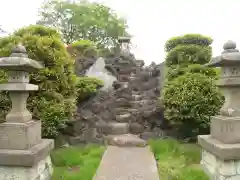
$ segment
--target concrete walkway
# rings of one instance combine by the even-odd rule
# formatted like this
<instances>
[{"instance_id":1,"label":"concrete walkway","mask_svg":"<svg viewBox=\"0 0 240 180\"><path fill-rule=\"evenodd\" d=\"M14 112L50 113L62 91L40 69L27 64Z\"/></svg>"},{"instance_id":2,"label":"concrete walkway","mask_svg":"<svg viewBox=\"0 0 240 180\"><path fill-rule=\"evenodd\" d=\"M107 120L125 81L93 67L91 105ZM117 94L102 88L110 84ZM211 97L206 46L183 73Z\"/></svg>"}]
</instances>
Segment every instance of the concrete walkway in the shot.
<instances>
[{"instance_id":1,"label":"concrete walkway","mask_svg":"<svg viewBox=\"0 0 240 180\"><path fill-rule=\"evenodd\" d=\"M101 162L99 167L93 180L159 180L159 178L157 170L156 162L152 153L149 148L150 147L126 147L108 146L107 149L104 154Z\"/></svg>"}]
</instances>

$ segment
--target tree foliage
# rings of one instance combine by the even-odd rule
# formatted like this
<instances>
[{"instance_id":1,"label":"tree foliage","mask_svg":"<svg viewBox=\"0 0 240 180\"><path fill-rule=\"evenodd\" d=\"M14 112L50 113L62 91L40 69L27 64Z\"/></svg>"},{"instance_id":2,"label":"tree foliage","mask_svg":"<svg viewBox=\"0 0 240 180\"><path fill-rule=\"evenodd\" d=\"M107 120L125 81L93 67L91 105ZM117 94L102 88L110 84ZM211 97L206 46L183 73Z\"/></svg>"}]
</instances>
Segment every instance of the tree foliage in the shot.
<instances>
[{"instance_id":1,"label":"tree foliage","mask_svg":"<svg viewBox=\"0 0 240 180\"><path fill-rule=\"evenodd\" d=\"M98 51L98 47L97 49L96 43L93 42L89 40L78 40L80 41L75 41L71 44L67 46L68 52L74 57L94 57L98 56L99 52Z\"/></svg>"},{"instance_id":2,"label":"tree foliage","mask_svg":"<svg viewBox=\"0 0 240 180\"><path fill-rule=\"evenodd\" d=\"M76 40L89 40L97 43L98 46L105 47L114 46L117 42L117 38L127 33L126 31L127 25L124 19L118 16L113 10L106 6L102 4L94 2L84 1L79 1L75 2L54 0L49 0L43 4L40 10L40 19L37 23L43 25L57 28L61 32L63 39L68 45Z\"/></svg>"}]
</instances>

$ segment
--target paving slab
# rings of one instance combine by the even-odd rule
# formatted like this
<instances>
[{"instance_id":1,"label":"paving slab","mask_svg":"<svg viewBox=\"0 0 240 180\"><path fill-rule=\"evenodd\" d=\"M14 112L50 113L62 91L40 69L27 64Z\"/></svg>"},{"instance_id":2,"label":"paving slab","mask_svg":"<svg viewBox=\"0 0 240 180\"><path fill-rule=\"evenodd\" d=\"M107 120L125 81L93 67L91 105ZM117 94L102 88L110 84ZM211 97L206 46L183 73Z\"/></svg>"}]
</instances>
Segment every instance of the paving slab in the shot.
<instances>
[{"instance_id":1,"label":"paving slab","mask_svg":"<svg viewBox=\"0 0 240 180\"><path fill-rule=\"evenodd\" d=\"M104 136L105 141L108 145L125 147L143 147L147 146L147 141L140 138L139 137L139 136L131 134L123 134L119 135L109 135L105 137Z\"/></svg>"},{"instance_id":2,"label":"paving slab","mask_svg":"<svg viewBox=\"0 0 240 180\"><path fill-rule=\"evenodd\" d=\"M158 172L156 162L152 152L149 147L126 147L108 146L102 158L102 160L98 169L95 176L94 176L93 180L159 180Z\"/></svg>"}]
</instances>

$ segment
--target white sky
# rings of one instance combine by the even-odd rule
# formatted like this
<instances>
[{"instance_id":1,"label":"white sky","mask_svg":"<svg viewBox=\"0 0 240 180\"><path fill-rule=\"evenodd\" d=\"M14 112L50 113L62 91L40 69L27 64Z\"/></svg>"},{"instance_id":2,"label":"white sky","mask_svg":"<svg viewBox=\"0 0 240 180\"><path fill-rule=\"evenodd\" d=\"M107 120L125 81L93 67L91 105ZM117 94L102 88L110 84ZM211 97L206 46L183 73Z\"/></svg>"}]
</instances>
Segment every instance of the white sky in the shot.
<instances>
[{"instance_id":1,"label":"white sky","mask_svg":"<svg viewBox=\"0 0 240 180\"><path fill-rule=\"evenodd\" d=\"M137 58L145 60L148 65L151 61L160 62L164 61L165 54L164 51L164 44L170 37L191 33L198 33L212 37L214 39L213 48L214 55L218 55L222 50L223 43L228 40L234 40L240 46L240 22L238 18L240 17L240 1L238 0L219 1L215 0L134 0L99 0L117 11L121 15L127 18L130 32L133 36L132 42L137 46L132 50ZM37 10L43 1L44 0L0 0L0 24L9 31L11 31L25 25L34 24L37 18Z\"/></svg>"}]
</instances>

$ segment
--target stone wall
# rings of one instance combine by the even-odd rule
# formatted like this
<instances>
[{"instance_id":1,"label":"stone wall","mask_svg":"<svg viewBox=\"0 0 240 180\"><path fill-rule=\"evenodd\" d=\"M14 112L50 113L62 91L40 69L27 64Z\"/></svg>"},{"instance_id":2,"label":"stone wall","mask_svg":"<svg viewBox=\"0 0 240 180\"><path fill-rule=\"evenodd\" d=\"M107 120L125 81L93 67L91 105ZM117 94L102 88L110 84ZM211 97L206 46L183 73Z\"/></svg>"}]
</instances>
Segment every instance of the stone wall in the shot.
<instances>
[{"instance_id":1,"label":"stone wall","mask_svg":"<svg viewBox=\"0 0 240 180\"><path fill-rule=\"evenodd\" d=\"M73 144L77 143L96 142L102 142L104 136L110 132L108 124L113 122L122 123L129 123L131 134L136 134L145 139L152 137L164 136L165 132L162 130L165 125L163 119L163 112L162 108L159 104L158 100L160 96L161 80L160 70L163 66L153 63L149 66L144 66L144 61L138 60L131 54L120 54L119 56L107 58L105 60L105 68L111 75L116 77L117 81L113 83L112 88L99 90L97 94L89 100L78 105L77 112L74 119L69 122L69 126L64 133L71 137L67 139ZM94 62L93 59L85 60L78 70L77 74L85 74L92 65L93 67L96 60Z\"/></svg>"}]
</instances>

